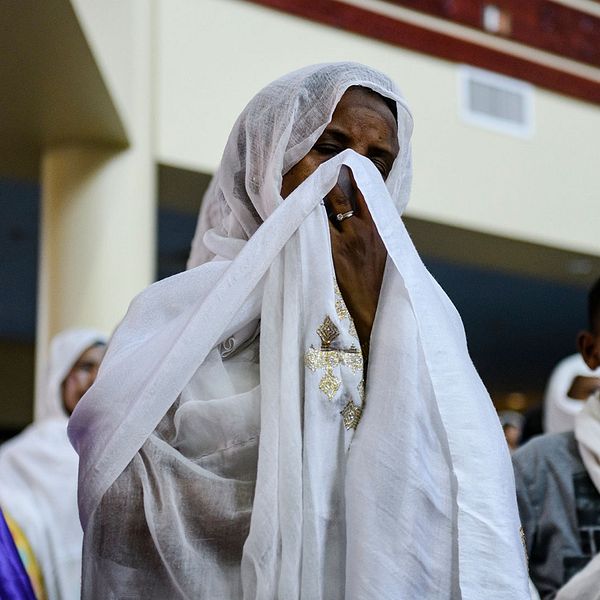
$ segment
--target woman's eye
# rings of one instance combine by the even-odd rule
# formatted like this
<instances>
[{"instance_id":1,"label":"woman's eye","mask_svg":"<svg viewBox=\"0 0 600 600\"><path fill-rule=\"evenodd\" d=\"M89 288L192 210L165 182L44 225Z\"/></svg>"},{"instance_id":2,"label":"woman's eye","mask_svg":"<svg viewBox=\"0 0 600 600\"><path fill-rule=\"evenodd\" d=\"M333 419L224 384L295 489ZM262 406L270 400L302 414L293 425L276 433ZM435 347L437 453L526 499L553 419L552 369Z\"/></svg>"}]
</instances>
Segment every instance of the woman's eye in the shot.
<instances>
[{"instance_id":1,"label":"woman's eye","mask_svg":"<svg viewBox=\"0 0 600 600\"><path fill-rule=\"evenodd\" d=\"M335 145L329 144L319 144L313 147L319 154L326 155L335 155L341 151L339 147Z\"/></svg>"},{"instance_id":2,"label":"woman's eye","mask_svg":"<svg viewBox=\"0 0 600 600\"><path fill-rule=\"evenodd\" d=\"M373 163L380 172L382 175L384 179L386 179L389 173L389 169L387 164L381 161L377 160L372 160Z\"/></svg>"}]
</instances>

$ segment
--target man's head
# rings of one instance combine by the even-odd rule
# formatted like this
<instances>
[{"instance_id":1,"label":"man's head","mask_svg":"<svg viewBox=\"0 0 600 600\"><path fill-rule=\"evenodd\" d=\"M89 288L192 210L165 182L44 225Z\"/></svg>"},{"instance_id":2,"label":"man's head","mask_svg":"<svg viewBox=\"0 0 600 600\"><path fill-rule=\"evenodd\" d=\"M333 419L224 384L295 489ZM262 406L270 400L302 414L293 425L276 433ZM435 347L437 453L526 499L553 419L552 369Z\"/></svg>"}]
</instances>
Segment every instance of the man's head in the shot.
<instances>
[{"instance_id":1,"label":"man's head","mask_svg":"<svg viewBox=\"0 0 600 600\"><path fill-rule=\"evenodd\" d=\"M62 383L62 397L64 407L68 415L71 415L77 404L82 397L95 381L99 367L105 352L106 346L103 342L97 342L85 350L77 359L73 365Z\"/></svg>"},{"instance_id":2,"label":"man's head","mask_svg":"<svg viewBox=\"0 0 600 600\"><path fill-rule=\"evenodd\" d=\"M579 351L584 360L590 369L596 369L600 367L600 279L598 279L589 291L588 298L588 307L589 329L579 333L577 339Z\"/></svg>"}]
</instances>

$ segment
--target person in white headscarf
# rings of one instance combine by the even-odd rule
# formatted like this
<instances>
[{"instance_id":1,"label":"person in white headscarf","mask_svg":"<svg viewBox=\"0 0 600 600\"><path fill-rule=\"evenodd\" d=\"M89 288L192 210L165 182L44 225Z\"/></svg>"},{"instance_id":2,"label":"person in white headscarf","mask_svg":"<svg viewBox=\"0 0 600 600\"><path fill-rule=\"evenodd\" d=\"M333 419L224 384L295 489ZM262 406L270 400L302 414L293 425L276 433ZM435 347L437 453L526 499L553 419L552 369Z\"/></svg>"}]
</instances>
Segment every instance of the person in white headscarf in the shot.
<instances>
[{"instance_id":1,"label":"person in white headscarf","mask_svg":"<svg viewBox=\"0 0 600 600\"><path fill-rule=\"evenodd\" d=\"M400 218L410 193L412 117L398 88L383 74L353 62L310 66L282 77L258 93L237 119L205 201L218 205L222 223L195 238L188 271L155 284L136 298L111 342L96 383L76 409L68 429L80 457L80 512L84 529L83 598L311 599L521 599L530 598L509 454L496 413L468 355L462 324L456 310L422 264Z\"/></svg>"},{"instance_id":2,"label":"person in white headscarf","mask_svg":"<svg viewBox=\"0 0 600 600\"><path fill-rule=\"evenodd\" d=\"M23 535L34 556L24 556L38 597L46 597L50 600L74 600L80 596L81 553L83 536L77 510L77 482L78 458L69 441L67 434L68 418L78 402L94 381L106 344L106 336L98 331L87 329L71 329L58 334L53 340L40 394L36 396L34 407L34 423L17 436L0 446L0 506L10 517L10 522L19 535ZM41 577L36 577L38 566Z\"/></svg>"},{"instance_id":3,"label":"person in white headscarf","mask_svg":"<svg viewBox=\"0 0 600 600\"><path fill-rule=\"evenodd\" d=\"M560 361L553 370L548 382L544 398L544 433L557 433L574 430L576 416L582 409L585 402L595 389L600 389L600 375L588 367L579 353L569 356Z\"/></svg>"},{"instance_id":4,"label":"person in white headscarf","mask_svg":"<svg viewBox=\"0 0 600 600\"><path fill-rule=\"evenodd\" d=\"M563 597L570 598L573 590L583 590L589 580L589 575L596 567L586 570L586 575L575 577L600 551L600 390L592 390L575 418L574 430L536 436L513 454L519 507L529 556L529 566L531 577L543 600ZM581 359L593 375L600 376L600 279L591 288L588 298L589 329L580 333L578 339ZM588 600L597 597L588 589L588 593L575 596L580 600ZM559 592L564 586L567 591L561 596Z\"/></svg>"},{"instance_id":5,"label":"person in white headscarf","mask_svg":"<svg viewBox=\"0 0 600 600\"><path fill-rule=\"evenodd\" d=\"M499 418L505 437L507 443L511 452L514 452L519 446L520 441L523 428L524 416L517 412L510 410L504 410L499 413Z\"/></svg>"}]
</instances>

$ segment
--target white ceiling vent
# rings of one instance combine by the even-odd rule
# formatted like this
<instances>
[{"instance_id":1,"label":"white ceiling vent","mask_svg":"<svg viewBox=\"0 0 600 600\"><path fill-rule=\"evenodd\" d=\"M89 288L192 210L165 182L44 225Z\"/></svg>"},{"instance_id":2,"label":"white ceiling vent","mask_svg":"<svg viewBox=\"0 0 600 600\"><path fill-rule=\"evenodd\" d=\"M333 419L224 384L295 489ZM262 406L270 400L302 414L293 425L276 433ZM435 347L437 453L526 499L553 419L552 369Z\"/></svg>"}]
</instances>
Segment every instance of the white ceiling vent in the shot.
<instances>
[{"instance_id":1,"label":"white ceiling vent","mask_svg":"<svg viewBox=\"0 0 600 600\"><path fill-rule=\"evenodd\" d=\"M520 137L529 138L534 134L534 90L532 86L524 82L472 67L461 65L458 73L459 83L459 107L461 118L465 121L489 129Z\"/></svg>"}]
</instances>

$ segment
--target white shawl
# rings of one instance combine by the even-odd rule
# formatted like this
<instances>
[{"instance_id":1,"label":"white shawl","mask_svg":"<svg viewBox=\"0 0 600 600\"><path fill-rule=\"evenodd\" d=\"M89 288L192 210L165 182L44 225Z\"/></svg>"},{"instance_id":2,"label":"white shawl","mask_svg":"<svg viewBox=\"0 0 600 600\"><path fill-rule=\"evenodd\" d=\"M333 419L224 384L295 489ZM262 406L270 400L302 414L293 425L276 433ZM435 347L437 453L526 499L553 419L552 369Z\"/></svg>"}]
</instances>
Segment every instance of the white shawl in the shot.
<instances>
[{"instance_id":1,"label":"white shawl","mask_svg":"<svg viewBox=\"0 0 600 600\"><path fill-rule=\"evenodd\" d=\"M575 416L575 436L578 443L579 451L586 469L596 489L600 492L600 391L596 391L583 405L582 410Z\"/></svg>"},{"instance_id":2,"label":"white shawl","mask_svg":"<svg viewBox=\"0 0 600 600\"><path fill-rule=\"evenodd\" d=\"M593 371L586 365L579 353L563 358L555 367L548 381L544 398L544 433L557 433L574 430L576 415L581 411L584 405L584 401L571 398L567 395L574 379L578 376L592 377L599 376L600 370Z\"/></svg>"},{"instance_id":3,"label":"white shawl","mask_svg":"<svg viewBox=\"0 0 600 600\"><path fill-rule=\"evenodd\" d=\"M35 400L36 421L17 436L0 447L0 505L13 517L25 534L40 566L49 600L76 600L80 594L80 584L82 533L77 510L77 480L78 458L67 438L67 416L62 399L62 383L81 354L96 342L106 343L106 335L86 328L64 331L53 339L41 393Z\"/></svg>"},{"instance_id":4,"label":"white shawl","mask_svg":"<svg viewBox=\"0 0 600 600\"><path fill-rule=\"evenodd\" d=\"M495 411L469 357L460 316L419 259L400 217L410 194L412 118L398 89L383 75L359 64L342 63L305 68L274 82L253 99L235 124L207 200L220 205L224 225L195 240L191 263L208 251L218 258L152 286L135 299L111 343L95 385L76 408L68 430L80 457L80 511L85 531L84 598L117 597L128 589L140 597L280 599L521 599L529 597L510 458ZM307 351L320 345L317 329L328 315L341 332L341 347L351 344L351 333L337 302L327 218L321 200L335 184L341 164L348 165L368 205L389 256L372 336L365 404L354 370L336 364L333 374L342 385L330 399L318 386L323 373L305 366ZM400 153L385 184L371 162L348 150L324 164L283 202L279 194L282 174L305 155L325 128L340 97L352 85L362 85L397 101ZM365 411L356 431L346 430L340 412L350 400ZM240 558L226 546L237 535L247 536ZM134 543L118 537L140 534ZM260 318L260 341L254 340Z\"/></svg>"},{"instance_id":5,"label":"white shawl","mask_svg":"<svg viewBox=\"0 0 600 600\"><path fill-rule=\"evenodd\" d=\"M556 594L555 600L600 600L600 555L597 555L587 564L585 568L572 577Z\"/></svg>"},{"instance_id":6,"label":"white shawl","mask_svg":"<svg viewBox=\"0 0 600 600\"><path fill-rule=\"evenodd\" d=\"M581 403L584 407L575 415L575 436L578 443L578 448L587 472L597 490L600 491L600 392L596 392L585 403ZM600 555L596 555L586 566L563 586L556 595L556 600L600 600ZM598 371L589 371L593 375Z\"/></svg>"}]
</instances>

